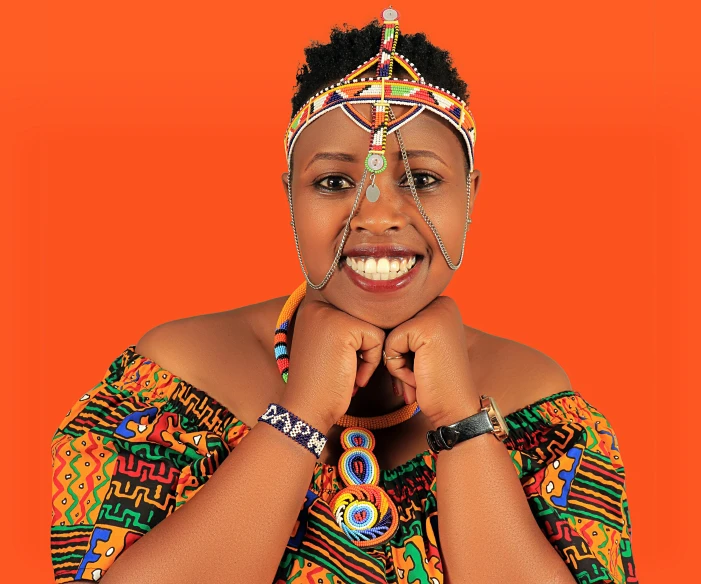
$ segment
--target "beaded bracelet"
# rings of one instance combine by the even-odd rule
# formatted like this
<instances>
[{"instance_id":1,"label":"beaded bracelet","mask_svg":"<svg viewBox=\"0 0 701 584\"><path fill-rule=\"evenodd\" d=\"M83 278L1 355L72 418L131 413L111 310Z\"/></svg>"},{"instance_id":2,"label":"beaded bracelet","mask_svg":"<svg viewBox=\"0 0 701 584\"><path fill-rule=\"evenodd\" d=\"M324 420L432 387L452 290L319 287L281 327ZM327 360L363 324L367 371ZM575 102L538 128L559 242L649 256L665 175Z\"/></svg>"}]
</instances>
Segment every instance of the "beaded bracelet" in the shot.
<instances>
[{"instance_id":1,"label":"beaded bracelet","mask_svg":"<svg viewBox=\"0 0 701 584\"><path fill-rule=\"evenodd\" d=\"M271 403L265 413L261 415L258 421L262 421L267 423L277 429L314 454L318 460L327 440L325 435L299 418L294 414L278 404Z\"/></svg>"}]
</instances>

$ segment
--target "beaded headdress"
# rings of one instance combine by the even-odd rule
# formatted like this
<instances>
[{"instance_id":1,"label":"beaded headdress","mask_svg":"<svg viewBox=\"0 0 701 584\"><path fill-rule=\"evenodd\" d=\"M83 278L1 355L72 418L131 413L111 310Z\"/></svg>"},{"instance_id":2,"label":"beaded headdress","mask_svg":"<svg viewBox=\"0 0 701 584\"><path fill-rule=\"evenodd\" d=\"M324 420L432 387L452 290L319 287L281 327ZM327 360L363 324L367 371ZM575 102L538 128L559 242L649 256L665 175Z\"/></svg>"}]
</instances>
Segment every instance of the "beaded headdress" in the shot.
<instances>
[{"instance_id":1,"label":"beaded headdress","mask_svg":"<svg viewBox=\"0 0 701 584\"><path fill-rule=\"evenodd\" d=\"M380 42L380 49L376 56L357 67L333 86L327 87L310 98L292 118L285 135L285 147L288 170L287 190L297 255L308 285L315 290L323 288L337 266L349 231L351 219L354 215L369 171L373 177L364 194L370 202L377 202L381 193L375 182L375 176L387 168L386 145L388 134L396 132L411 192L420 213L434 234L448 266L456 271L462 262L467 231L471 222L469 215L470 205L471 175L474 170L474 145L476 138L474 118L465 101L452 92L425 82L424 77L408 59L396 52L399 35L399 13L390 6L382 12L383 21ZM295 223L292 199L291 161L294 144L305 127L322 115L339 107L351 120L371 134L369 150L365 158L364 172L334 260L321 283L312 284L302 258ZM401 126L426 110L433 112L451 123L465 140L468 160L466 218L460 257L457 263L453 263L439 234L424 209L418 196L400 130ZM371 106L371 121L367 120L354 105L368 102ZM395 62L407 72L411 79L401 79L391 76ZM409 106L409 110L399 117L395 116L390 104ZM376 77L360 77L375 67Z\"/></svg>"},{"instance_id":2,"label":"beaded headdress","mask_svg":"<svg viewBox=\"0 0 701 584\"><path fill-rule=\"evenodd\" d=\"M383 19L380 50L376 56L359 66L334 85L319 92L309 99L292 118L285 135L285 149L288 167L291 163L292 152L295 142L304 128L320 116L339 107L359 126L371 134L370 148L365 160L366 169L374 175L385 170L387 164L385 153L387 135L426 109L446 119L459 131L467 145L469 173L474 170L474 146L476 135L474 118L465 101L455 94L425 81L423 76L409 60L395 51L399 35L399 13L390 7L382 12ZM395 120L388 122L387 103L411 106L407 112ZM372 103L372 120L368 121L352 104ZM406 70L411 79L400 79L391 77L394 63ZM377 77L360 77L374 67ZM368 199L373 200L369 192Z\"/></svg>"}]
</instances>

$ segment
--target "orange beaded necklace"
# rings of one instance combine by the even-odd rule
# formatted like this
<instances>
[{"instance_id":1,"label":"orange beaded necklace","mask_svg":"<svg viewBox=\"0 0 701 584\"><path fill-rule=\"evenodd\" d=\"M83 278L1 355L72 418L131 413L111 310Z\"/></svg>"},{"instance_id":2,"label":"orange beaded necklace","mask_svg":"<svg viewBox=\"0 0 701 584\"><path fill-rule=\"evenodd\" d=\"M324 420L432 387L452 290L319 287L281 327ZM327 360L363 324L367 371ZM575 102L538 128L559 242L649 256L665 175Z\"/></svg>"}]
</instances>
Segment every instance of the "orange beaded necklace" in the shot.
<instances>
[{"instance_id":1,"label":"orange beaded necklace","mask_svg":"<svg viewBox=\"0 0 701 584\"><path fill-rule=\"evenodd\" d=\"M336 424L343 427L349 427L354 426L374 430L387 428L405 422L414 416L419 410L418 405L415 403L405 405L400 409L390 413L378 416L370 417L359 417L346 414L339 419Z\"/></svg>"},{"instance_id":2,"label":"orange beaded necklace","mask_svg":"<svg viewBox=\"0 0 701 584\"><path fill-rule=\"evenodd\" d=\"M415 402L388 414L372 417L362 417L343 415L336 424L346 428L341 435L341 441L344 451L339 460L338 466L339 474L346 487L337 493L330 503L331 508L339 526L353 543L359 547L371 547L380 545L388 541L398 528L398 512L394 503L386 492L379 486L380 472L377 460L372 451L376 441L370 430L388 428L408 420L421 410ZM288 298L277 320L274 341L275 357L283 379L287 384L289 365L287 335L292 316L306 294L307 284L305 280Z\"/></svg>"}]
</instances>

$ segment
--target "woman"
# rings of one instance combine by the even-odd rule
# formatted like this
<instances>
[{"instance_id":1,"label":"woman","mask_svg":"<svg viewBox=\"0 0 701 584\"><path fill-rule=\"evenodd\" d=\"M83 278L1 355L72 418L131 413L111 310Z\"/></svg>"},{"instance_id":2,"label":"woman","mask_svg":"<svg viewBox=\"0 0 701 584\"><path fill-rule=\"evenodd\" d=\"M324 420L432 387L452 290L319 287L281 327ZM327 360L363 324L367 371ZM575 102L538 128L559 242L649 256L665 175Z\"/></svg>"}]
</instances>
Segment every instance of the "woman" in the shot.
<instances>
[{"instance_id":1,"label":"woman","mask_svg":"<svg viewBox=\"0 0 701 584\"><path fill-rule=\"evenodd\" d=\"M461 262L481 173L474 169L475 122L466 102L469 95L448 54L429 43L423 34L400 36L398 12L389 7L378 21L360 30L333 30L330 43L307 48L285 142L289 170L281 177L290 207L292 230L305 280L291 295L230 311L168 322L152 330L116 358L101 381L75 403L53 437L53 488L52 555L56 581L170 582L412 582L637 582L632 554L624 469L614 431L604 416L571 388L566 374L552 359L530 347L465 326L455 300L441 295Z\"/></svg>"}]
</instances>

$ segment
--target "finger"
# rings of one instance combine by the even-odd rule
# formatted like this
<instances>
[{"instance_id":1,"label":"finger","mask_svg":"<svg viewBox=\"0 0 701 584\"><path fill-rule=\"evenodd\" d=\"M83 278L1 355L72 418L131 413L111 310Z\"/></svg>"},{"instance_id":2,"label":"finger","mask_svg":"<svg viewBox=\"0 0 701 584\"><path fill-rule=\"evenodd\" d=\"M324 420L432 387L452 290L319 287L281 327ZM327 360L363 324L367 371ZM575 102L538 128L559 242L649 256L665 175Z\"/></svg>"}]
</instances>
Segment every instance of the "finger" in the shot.
<instances>
[{"instance_id":1,"label":"finger","mask_svg":"<svg viewBox=\"0 0 701 584\"><path fill-rule=\"evenodd\" d=\"M404 400L406 404L414 403L416 400L416 389L413 387L406 384L402 382L404 386L403 396L404 394Z\"/></svg>"},{"instance_id":2,"label":"finger","mask_svg":"<svg viewBox=\"0 0 701 584\"><path fill-rule=\"evenodd\" d=\"M408 365L402 369L402 379L406 385L410 386L414 389L416 386L416 378L414 372L410 369Z\"/></svg>"},{"instance_id":3,"label":"finger","mask_svg":"<svg viewBox=\"0 0 701 584\"><path fill-rule=\"evenodd\" d=\"M362 354L362 359L359 360L358 369L356 375L356 382L358 386L365 387L382 360L382 350L384 342L384 334L379 328L377 335L361 334L360 345L357 350Z\"/></svg>"},{"instance_id":4,"label":"finger","mask_svg":"<svg viewBox=\"0 0 701 584\"><path fill-rule=\"evenodd\" d=\"M391 359L387 361L386 367L390 375L413 387L416 386L415 376L409 365L409 359L404 354L398 359ZM392 354L387 356L393 356Z\"/></svg>"},{"instance_id":5,"label":"finger","mask_svg":"<svg viewBox=\"0 0 701 584\"><path fill-rule=\"evenodd\" d=\"M405 385L407 385L415 389L416 389L416 376L414 372L411 363L411 359L409 364L407 366L405 372L405 377L409 379L404 380Z\"/></svg>"},{"instance_id":6,"label":"finger","mask_svg":"<svg viewBox=\"0 0 701 584\"><path fill-rule=\"evenodd\" d=\"M392 381L393 389L395 396L399 397L402 396L402 392L403 390L401 384L403 383L398 379L392 376Z\"/></svg>"},{"instance_id":7,"label":"finger","mask_svg":"<svg viewBox=\"0 0 701 584\"><path fill-rule=\"evenodd\" d=\"M417 386L415 372L415 358L416 354L413 352L407 353L407 363L406 368L408 380L404 381L414 388Z\"/></svg>"},{"instance_id":8,"label":"finger","mask_svg":"<svg viewBox=\"0 0 701 584\"><path fill-rule=\"evenodd\" d=\"M393 375L412 386L416 386L415 376L412 368L413 366L412 348L409 336L412 334L412 328L401 325L389 333L384 342L384 350L388 357L402 357L397 359L388 359L386 366L391 375Z\"/></svg>"}]
</instances>

